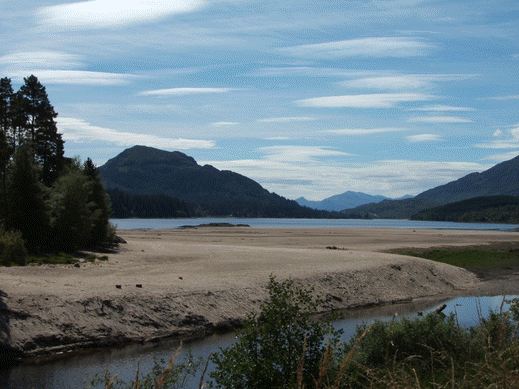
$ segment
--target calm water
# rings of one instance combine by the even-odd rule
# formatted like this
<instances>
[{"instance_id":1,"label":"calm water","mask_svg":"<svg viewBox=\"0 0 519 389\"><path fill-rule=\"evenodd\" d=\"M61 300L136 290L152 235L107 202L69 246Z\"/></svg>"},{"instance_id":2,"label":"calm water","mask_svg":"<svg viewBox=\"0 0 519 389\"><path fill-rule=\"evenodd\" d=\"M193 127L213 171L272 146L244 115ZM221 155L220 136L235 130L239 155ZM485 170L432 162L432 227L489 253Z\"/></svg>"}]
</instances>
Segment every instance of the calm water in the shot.
<instances>
[{"instance_id":1,"label":"calm water","mask_svg":"<svg viewBox=\"0 0 519 389\"><path fill-rule=\"evenodd\" d=\"M139 359L141 372L149 372L153 364L154 358L169 360L179 345L178 341L165 341L157 344L136 345L117 348L108 348L68 354L60 359L49 361L41 360L37 363L20 365L9 370L0 373L0 388L5 389L42 388L40 389L82 388L86 378L88 383L97 373L102 373L106 368L113 374L118 374L118 378L128 382L134 379ZM411 317L420 312L426 313L433 310L442 303L446 303L447 307L444 311L447 315L452 312L456 313L461 326L467 327L477 324L480 315L487 316L490 310L499 311L503 302L503 295L493 297L462 297L449 300L422 300L410 303L364 309L345 312L344 318L336 322L335 326L344 330L344 340L348 340L354 333L356 326L364 322L370 322L376 319L391 320L394 313L398 313L397 317ZM188 350L192 351L193 355L207 358L210 352L217 352L220 347L225 347L236 341L235 335L231 333L224 335L214 335L203 339L184 342L183 352L184 357ZM190 381L189 388L197 388L199 377ZM508 309L508 304L504 303L504 310ZM513 298L518 296L507 296Z\"/></svg>"},{"instance_id":2,"label":"calm water","mask_svg":"<svg viewBox=\"0 0 519 389\"><path fill-rule=\"evenodd\" d=\"M479 223L429 222L431 221L415 221L399 219L301 219L263 218L190 218L188 219L113 219L112 222L120 229L154 229L177 228L186 225L192 226L201 224L218 223L246 224L252 227L263 227L320 228L332 227L369 228L392 228L415 229L472 229L495 230L507 230L519 228L519 225L511 224Z\"/></svg>"}]
</instances>

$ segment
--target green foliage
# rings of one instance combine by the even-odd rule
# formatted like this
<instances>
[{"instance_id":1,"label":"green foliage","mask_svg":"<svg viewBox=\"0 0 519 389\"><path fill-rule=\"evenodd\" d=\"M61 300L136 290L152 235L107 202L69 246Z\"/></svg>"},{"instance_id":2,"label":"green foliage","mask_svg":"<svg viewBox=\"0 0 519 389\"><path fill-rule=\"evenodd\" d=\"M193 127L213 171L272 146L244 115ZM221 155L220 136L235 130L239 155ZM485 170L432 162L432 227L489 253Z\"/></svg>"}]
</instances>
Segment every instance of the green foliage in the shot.
<instances>
[{"instance_id":1,"label":"green foliage","mask_svg":"<svg viewBox=\"0 0 519 389\"><path fill-rule=\"evenodd\" d=\"M429 248L425 249L419 248L411 248L391 250L390 252L405 255L414 256L465 268L471 271L479 272L483 272L495 270L502 270L519 266L519 244L511 243L497 243L488 245L464 247L449 247Z\"/></svg>"},{"instance_id":2,"label":"green foliage","mask_svg":"<svg viewBox=\"0 0 519 389\"><path fill-rule=\"evenodd\" d=\"M60 253L56 255L52 255L30 256L28 257L26 263L29 264L43 265L44 264L57 264L61 265L70 264L74 264L79 262L79 259L72 256L72 255L65 253Z\"/></svg>"},{"instance_id":3,"label":"green foliage","mask_svg":"<svg viewBox=\"0 0 519 389\"><path fill-rule=\"evenodd\" d=\"M192 216L186 203L180 200L161 194L132 194L116 189L107 190L113 209L113 218L184 218Z\"/></svg>"},{"instance_id":4,"label":"green foliage","mask_svg":"<svg viewBox=\"0 0 519 389\"><path fill-rule=\"evenodd\" d=\"M89 157L83 165L83 172L88 179L88 202L91 214L92 214L92 226L89 239L87 243L91 246L97 246L105 242L108 237L110 226L109 219L112 213L110 199L104 188L98 169Z\"/></svg>"},{"instance_id":5,"label":"green foliage","mask_svg":"<svg viewBox=\"0 0 519 389\"><path fill-rule=\"evenodd\" d=\"M23 145L19 147L15 153L10 176L10 183L7 195L7 203L8 207L5 226L9 230L17 230L21 232L26 244L27 249L33 253L47 249L47 240L50 222L47 211L47 206L44 200L45 189L38 180L38 171L33 161L33 158L28 145Z\"/></svg>"},{"instance_id":6,"label":"green foliage","mask_svg":"<svg viewBox=\"0 0 519 389\"><path fill-rule=\"evenodd\" d=\"M0 266L21 265L25 265L27 256L27 251L20 231L6 231L2 228L0 228Z\"/></svg>"},{"instance_id":7,"label":"green foliage","mask_svg":"<svg viewBox=\"0 0 519 389\"><path fill-rule=\"evenodd\" d=\"M0 79L0 224L4 225L7 231L19 231L30 254L42 254L54 251L72 251L89 246L98 246L106 242L113 242L115 238L115 229L109 223L111 208L97 169L89 158L82 167L79 161L71 161L64 158L63 141L57 130L55 119L57 115L49 101L45 88L34 75L24 79L24 83L18 92L14 93L11 84L11 80L7 78Z\"/></svg>"},{"instance_id":8,"label":"green foliage","mask_svg":"<svg viewBox=\"0 0 519 389\"><path fill-rule=\"evenodd\" d=\"M237 334L239 339L237 343L215 354L212 359L216 367L210 375L215 381L217 388L294 388L298 379L298 368L304 360L301 380L307 388L313 386L313 377L318 377L320 363L326 349L326 339L329 338L333 348L338 342L339 332L333 330L327 321L313 321L310 315L316 311L320 301L312 297L312 292L295 286L291 280L279 282L272 276L267 287L269 298L268 302L262 305L260 314L251 314Z\"/></svg>"},{"instance_id":9,"label":"green foliage","mask_svg":"<svg viewBox=\"0 0 519 389\"><path fill-rule=\"evenodd\" d=\"M66 251L73 251L85 246L89 240L91 235L93 220L92 210L89 206L89 190L90 190L88 177L81 171L78 162L68 167L66 173L60 176L53 186L52 195L50 200L51 206L51 224L53 239L53 248L57 250Z\"/></svg>"}]
</instances>

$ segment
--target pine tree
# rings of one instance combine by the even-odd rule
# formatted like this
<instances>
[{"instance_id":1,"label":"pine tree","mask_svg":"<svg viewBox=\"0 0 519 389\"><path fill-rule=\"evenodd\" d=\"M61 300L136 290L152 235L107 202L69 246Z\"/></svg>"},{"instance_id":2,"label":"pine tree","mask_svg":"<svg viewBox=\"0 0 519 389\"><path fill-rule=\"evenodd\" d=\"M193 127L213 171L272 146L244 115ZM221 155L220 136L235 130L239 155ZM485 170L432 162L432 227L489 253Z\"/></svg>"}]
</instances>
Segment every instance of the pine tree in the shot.
<instances>
[{"instance_id":1,"label":"pine tree","mask_svg":"<svg viewBox=\"0 0 519 389\"><path fill-rule=\"evenodd\" d=\"M13 164L8 185L6 227L9 230L17 230L21 232L26 244L27 249L32 252L37 252L46 249L47 238L50 224L44 199L44 190L38 178L38 170L34 163L32 154L29 145L25 144L17 148L13 158Z\"/></svg>"},{"instance_id":2,"label":"pine tree","mask_svg":"<svg viewBox=\"0 0 519 389\"><path fill-rule=\"evenodd\" d=\"M99 173L98 169L94 164L90 158L88 158L83 165L83 172L88 177L90 182L89 195L89 203L92 210L92 230L89 245L93 246L97 246L105 242L108 236L109 228L109 220L112 210L109 196L106 192Z\"/></svg>"},{"instance_id":3,"label":"pine tree","mask_svg":"<svg viewBox=\"0 0 519 389\"><path fill-rule=\"evenodd\" d=\"M57 114L54 109L49 100L45 88L33 74L29 77L24 79L25 83L18 92L15 99L16 103L17 116L15 122L19 123L25 139L27 139L31 142L34 152L36 163L42 166L41 179L44 184L49 185L56 179L63 165L64 145L61 135L57 131L57 126L55 120Z\"/></svg>"}]
</instances>

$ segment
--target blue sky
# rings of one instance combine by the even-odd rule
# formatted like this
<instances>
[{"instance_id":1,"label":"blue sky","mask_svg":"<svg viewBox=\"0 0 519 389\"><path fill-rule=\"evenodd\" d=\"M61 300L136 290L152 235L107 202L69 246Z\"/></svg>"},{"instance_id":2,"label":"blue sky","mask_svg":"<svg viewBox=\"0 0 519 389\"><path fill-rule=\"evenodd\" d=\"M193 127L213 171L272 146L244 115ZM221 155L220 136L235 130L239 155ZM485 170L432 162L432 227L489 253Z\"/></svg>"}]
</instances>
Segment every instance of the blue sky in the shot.
<instances>
[{"instance_id":1,"label":"blue sky","mask_svg":"<svg viewBox=\"0 0 519 389\"><path fill-rule=\"evenodd\" d=\"M98 166L127 148L137 144L187 153L200 163L238 172L259 182L269 190L291 199L303 196L314 201L350 190L393 197L417 193L476 171L481 171L519 155L519 1L360 0L356 1L186 0L94 0L79 2L51 0L25 1L0 0L0 76L11 78L16 90L27 76L35 74L45 86L57 113L59 131L64 135L66 156L91 157Z\"/></svg>"}]
</instances>

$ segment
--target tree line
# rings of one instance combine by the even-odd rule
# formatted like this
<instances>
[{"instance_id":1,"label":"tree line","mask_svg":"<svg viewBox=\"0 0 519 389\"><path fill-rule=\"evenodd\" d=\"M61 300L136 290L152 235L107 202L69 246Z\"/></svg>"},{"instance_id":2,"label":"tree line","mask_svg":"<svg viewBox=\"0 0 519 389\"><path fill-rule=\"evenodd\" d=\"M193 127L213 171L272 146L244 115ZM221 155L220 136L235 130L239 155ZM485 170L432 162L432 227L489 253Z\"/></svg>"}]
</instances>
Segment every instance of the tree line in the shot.
<instances>
[{"instance_id":1,"label":"tree line","mask_svg":"<svg viewBox=\"0 0 519 389\"><path fill-rule=\"evenodd\" d=\"M98 246L113 238L115 232L109 222L111 207L109 198L105 191L97 168L89 158L83 163L78 159L64 158L64 142L55 122L57 114L50 102L45 88L35 76L24 78L24 83L16 93L13 89L11 80L6 77L0 80L0 263L6 264L13 263L24 264L26 254L43 254L51 252L69 252L83 248Z\"/></svg>"}]
</instances>

